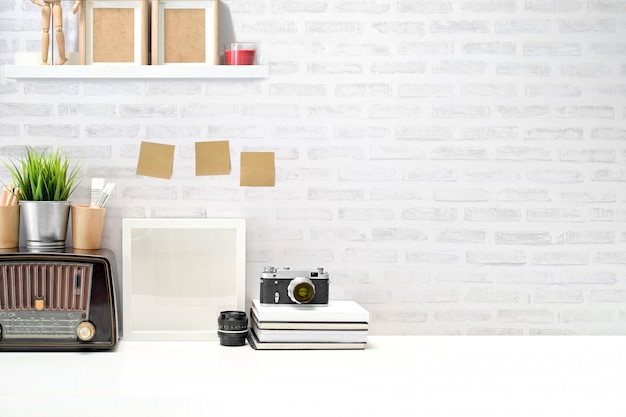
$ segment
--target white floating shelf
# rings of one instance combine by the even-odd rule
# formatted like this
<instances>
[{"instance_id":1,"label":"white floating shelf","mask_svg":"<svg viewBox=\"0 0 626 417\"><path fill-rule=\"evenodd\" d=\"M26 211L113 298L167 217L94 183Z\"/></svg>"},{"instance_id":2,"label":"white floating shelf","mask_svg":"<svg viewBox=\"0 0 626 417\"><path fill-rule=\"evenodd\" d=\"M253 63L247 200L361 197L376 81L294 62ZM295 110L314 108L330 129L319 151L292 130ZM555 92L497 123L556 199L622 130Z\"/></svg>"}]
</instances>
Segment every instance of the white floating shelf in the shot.
<instances>
[{"instance_id":1,"label":"white floating shelf","mask_svg":"<svg viewBox=\"0 0 626 417\"><path fill-rule=\"evenodd\" d=\"M224 65L190 64L178 64L156 65L96 64L98 65L75 65L51 66L41 65L4 65L4 77L14 79L206 79L269 78L269 67L265 65L244 65L240 66Z\"/></svg>"}]
</instances>

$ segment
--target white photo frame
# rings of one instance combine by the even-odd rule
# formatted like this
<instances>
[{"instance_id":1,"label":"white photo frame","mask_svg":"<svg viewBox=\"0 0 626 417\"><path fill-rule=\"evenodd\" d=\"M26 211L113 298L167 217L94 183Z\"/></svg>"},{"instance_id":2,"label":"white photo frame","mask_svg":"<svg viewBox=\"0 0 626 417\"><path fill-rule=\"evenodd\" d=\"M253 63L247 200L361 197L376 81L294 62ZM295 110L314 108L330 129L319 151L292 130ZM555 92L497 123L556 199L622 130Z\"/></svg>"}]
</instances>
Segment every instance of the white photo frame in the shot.
<instances>
[{"instance_id":1,"label":"white photo frame","mask_svg":"<svg viewBox=\"0 0 626 417\"><path fill-rule=\"evenodd\" d=\"M148 64L148 46L149 4L148 0L85 0L80 20L80 36L84 47L80 48L81 64L89 65L100 64ZM96 18L100 15L100 19Z\"/></svg>"},{"instance_id":2,"label":"white photo frame","mask_svg":"<svg viewBox=\"0 0 626 417\"><path fill-rule=\"evenodd\" d=\"M123 339L137 341L194 340L217 340L217 319L221 311L234 310L245 311L245 250L246 228L244 219L158 219L154 218L134 219L124 218L122 222L123 231L123 286L122 301Z\"/></svg>"},{"instance_id":3,"label":"white photo frame","mask_svg":"<svg viewBox=\"0 0 626 417\"><path fill-rule=\"evenodd\" d=\"M152 0L151 5L152 44L151 51L151 64L154 65L199 63L219 65L220 61L219 44L219 10L220 0ZM169 12L171 21L167 17ZM177 19L176 14L181 14Z\"/></svg>"}]
</instances>

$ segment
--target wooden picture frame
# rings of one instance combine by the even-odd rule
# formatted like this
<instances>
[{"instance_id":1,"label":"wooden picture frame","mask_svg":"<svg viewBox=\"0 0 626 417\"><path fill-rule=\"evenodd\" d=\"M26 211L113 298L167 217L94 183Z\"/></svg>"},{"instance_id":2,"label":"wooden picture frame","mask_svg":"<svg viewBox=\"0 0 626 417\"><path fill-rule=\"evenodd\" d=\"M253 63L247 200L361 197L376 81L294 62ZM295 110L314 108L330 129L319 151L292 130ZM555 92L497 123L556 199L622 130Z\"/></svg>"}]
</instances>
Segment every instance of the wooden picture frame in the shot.
<instances>
[{"instance_id":1,"label":"wooden picture frame","mask_svg":"<svg viewBox=\"0 0 626 417\"><path fill-rule=\"evenodd\" d=\"M219 65L220 61L219 40L219 0L152 0L151 7L151 36L151 64L156 65L189 63L201 63Z\"/></svg>"},{"instance_id":2,"label":"wooden picture frame","mask_svg":"<svg viewBox=\"0 0 626 417\"><path fill-rule=\"evenodd\" d=\"M80 15L80 63L88 65L99 64L136 64L145 65L149 63L148 54L149 0L84 0Z\"/></svg>"},{"instance_id":3,"label":"wooden picture frame","mask_svg":"<svg viewBox=\"0 0 626 417\"><path fill-rule=\"evenodd\" d=\"M123 285L122 298L123 306L123 340L217 340L217 319L221 311L236 310L245 311L245 219L130 219L126 218L122 220L123 234Z\"/></svg>"}]
</instances>

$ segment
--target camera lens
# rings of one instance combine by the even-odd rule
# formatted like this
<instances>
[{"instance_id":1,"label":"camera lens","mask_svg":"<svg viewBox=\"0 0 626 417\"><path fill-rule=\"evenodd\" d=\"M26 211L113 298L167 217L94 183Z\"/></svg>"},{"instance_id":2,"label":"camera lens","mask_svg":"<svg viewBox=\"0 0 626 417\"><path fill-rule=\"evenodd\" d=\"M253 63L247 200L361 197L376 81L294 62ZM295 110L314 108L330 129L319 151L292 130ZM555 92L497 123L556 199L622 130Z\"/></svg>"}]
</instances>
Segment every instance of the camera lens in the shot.
<instances>
[{"instance_id":1,"label":"camera lens","mask_svg":"<svg viewBox=\"0 0 626 417\"><path fill-rule=\"evenodd\" d=\"M218 335L220 340L220 344L224 346L241 346L245 345L245 341L248 334L248 319L245 312L241 311L222 311L218 318Z\"/></svg>"},{"instance_id":2,"label":"camera lens","mask_svg":"<svg viewBox=\"0 0 626 417\"><path fill-rule=\"evenodd\" d=\"M297 277L290 281L287 290L289 296L293 302L300 304L304 304L310 302L314 298L315 292L315 286L311 280L307 278L301 277Z\"/></svg>"}]
</instances>

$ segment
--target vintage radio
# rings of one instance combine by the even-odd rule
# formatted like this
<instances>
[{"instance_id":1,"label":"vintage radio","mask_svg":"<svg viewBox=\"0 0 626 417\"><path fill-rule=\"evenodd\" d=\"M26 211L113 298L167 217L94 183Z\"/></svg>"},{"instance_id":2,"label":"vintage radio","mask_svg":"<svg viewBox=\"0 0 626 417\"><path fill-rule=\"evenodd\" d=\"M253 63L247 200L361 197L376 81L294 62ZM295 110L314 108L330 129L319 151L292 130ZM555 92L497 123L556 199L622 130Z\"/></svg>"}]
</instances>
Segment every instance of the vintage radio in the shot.
<instances>
[{"instance_id":1,"label":"vintage radio","mask_svg":"<svg viewBox=\"0 0 626 417\"><path fill-rule=\"evenodd\" d=\"M105 249L90 251L67 248L58 252L30 252L24 249L4 250L0 253L0 350L95 350L112 349L119 340L118 318L116 305L115 260L113 253Z\"/></svg>"}]
</instances>

